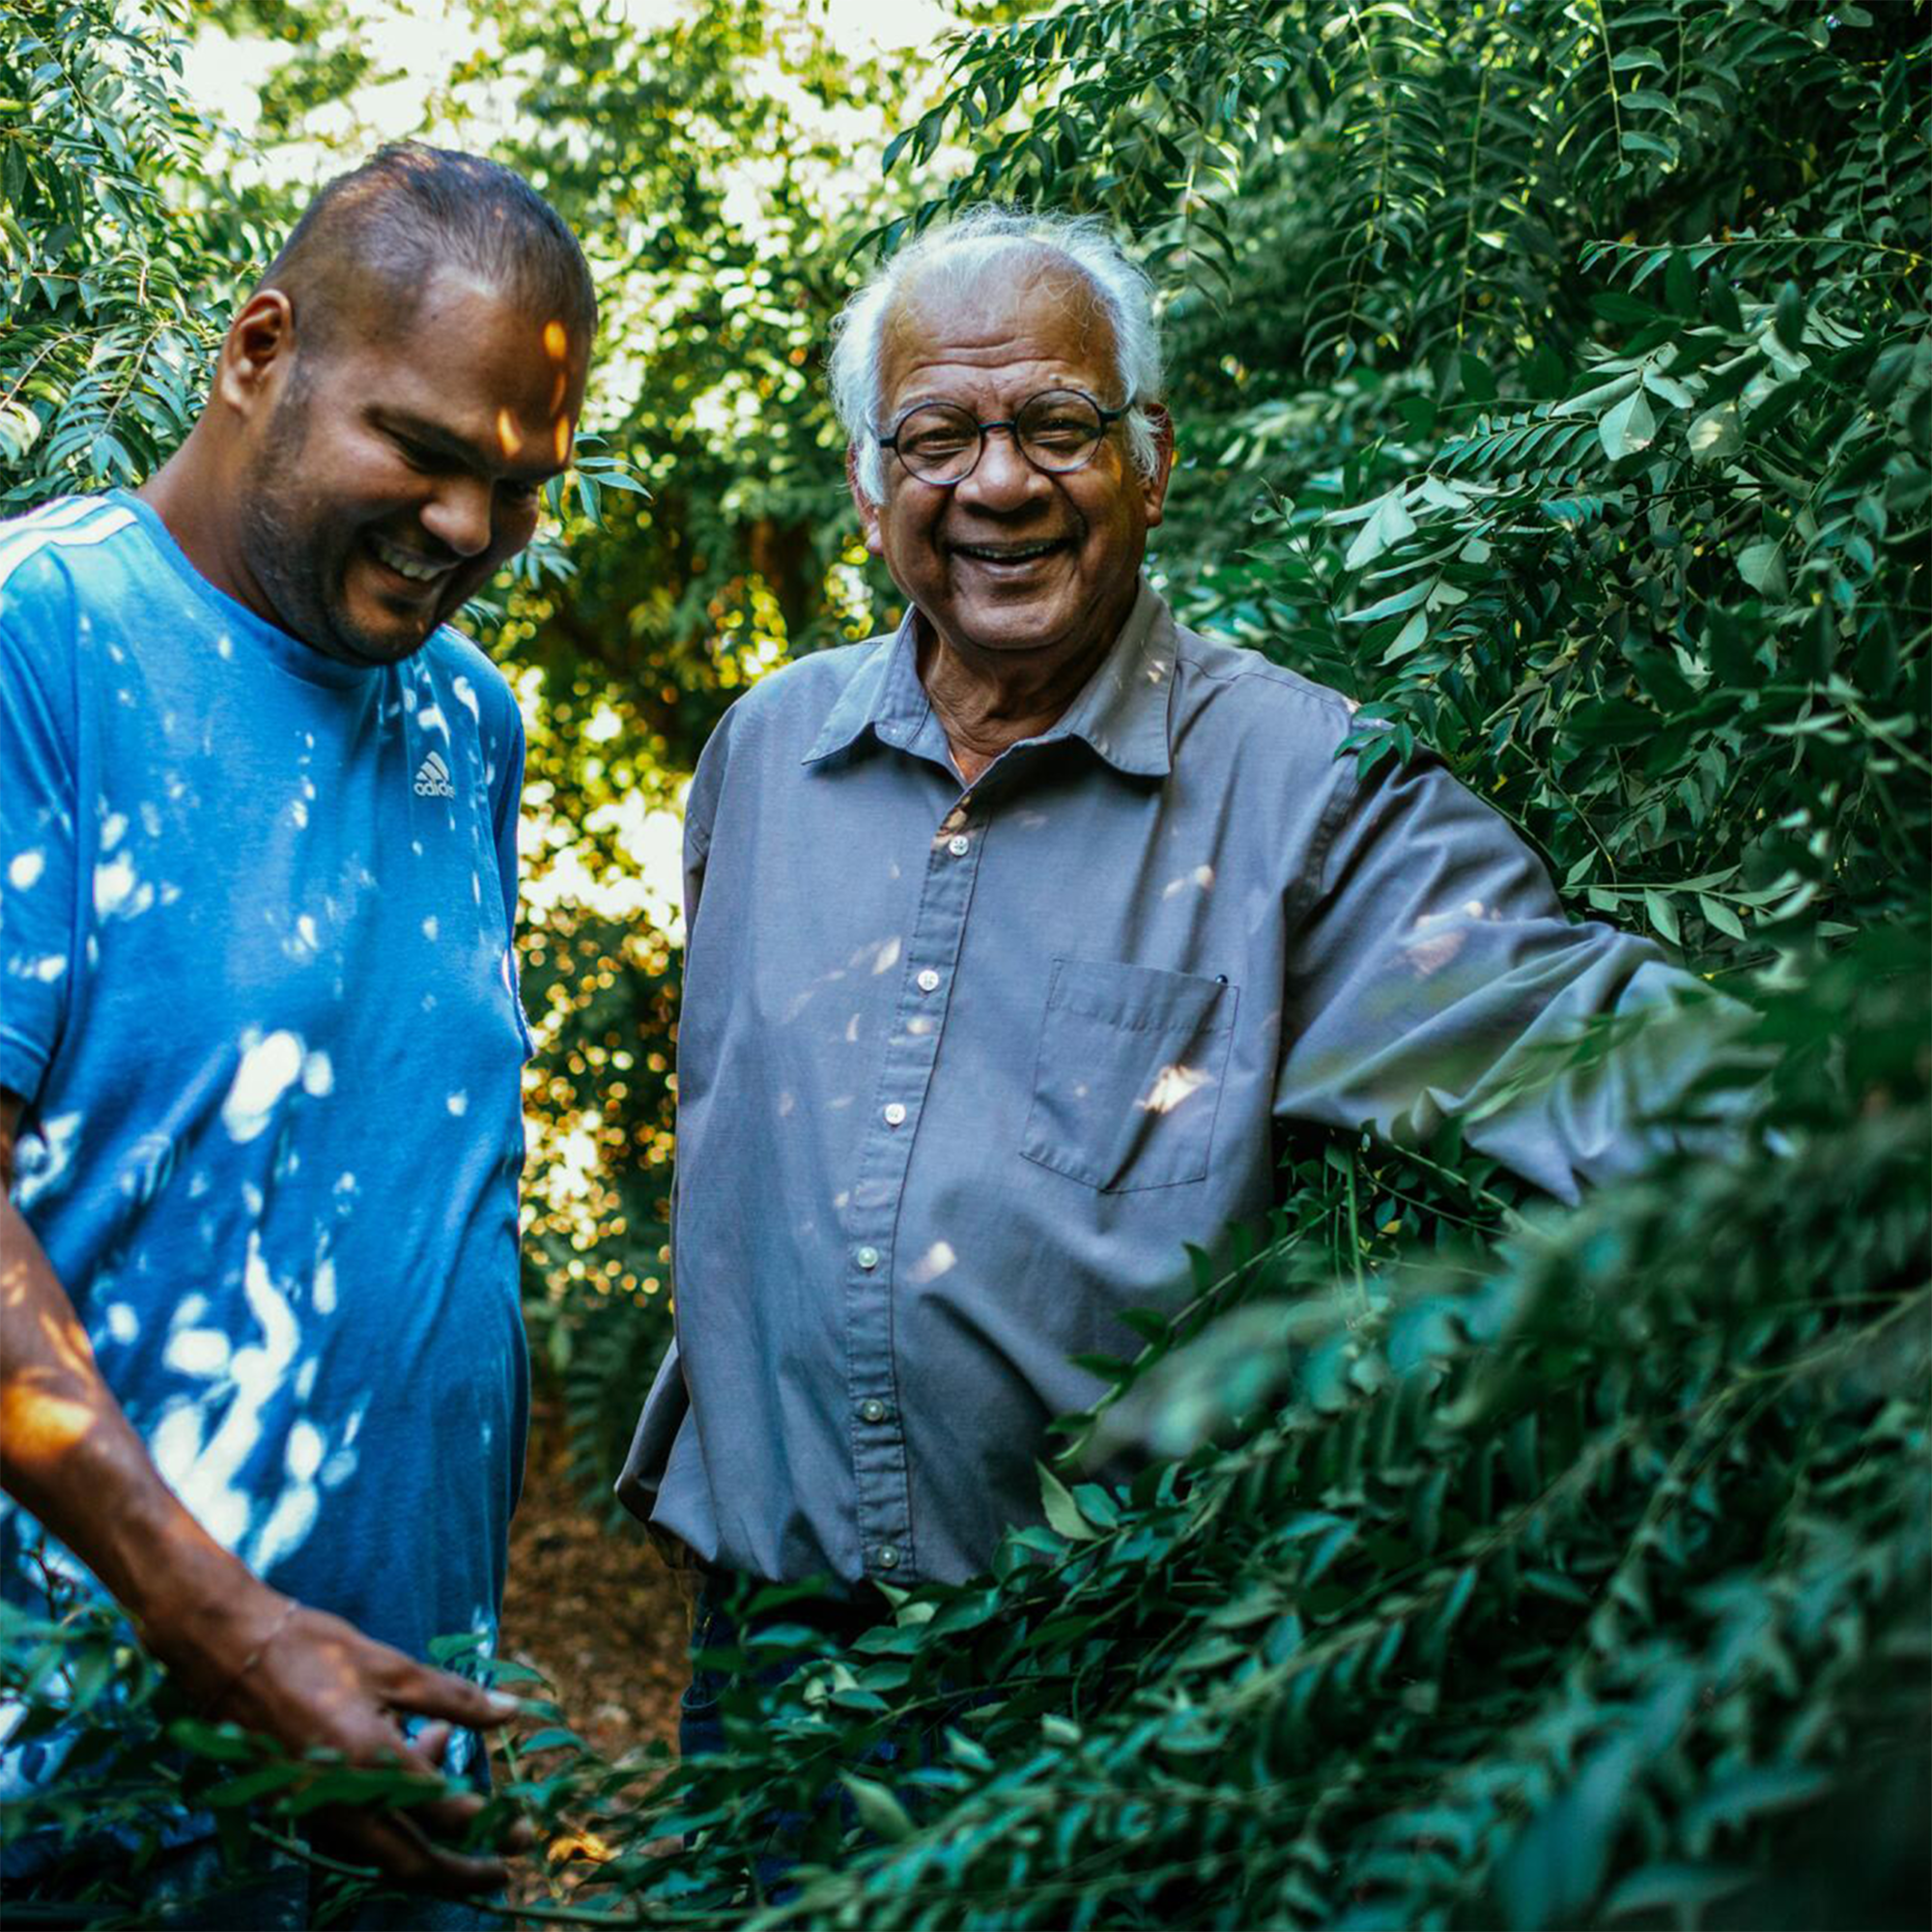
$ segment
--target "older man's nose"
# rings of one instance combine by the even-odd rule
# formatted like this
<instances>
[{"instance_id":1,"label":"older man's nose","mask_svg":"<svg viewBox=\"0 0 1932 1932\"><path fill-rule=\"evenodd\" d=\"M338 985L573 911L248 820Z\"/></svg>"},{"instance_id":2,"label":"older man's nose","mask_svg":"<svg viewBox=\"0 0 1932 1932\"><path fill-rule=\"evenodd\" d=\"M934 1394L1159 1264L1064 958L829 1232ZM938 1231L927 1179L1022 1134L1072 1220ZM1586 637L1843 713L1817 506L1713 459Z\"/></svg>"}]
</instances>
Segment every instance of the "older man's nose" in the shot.
<instances>
[{"instance_id":1,"label":"older man's nose","mask_svg":"<svg viewBox=\"0 0 1932 1932\"><path fill-rule=\"evenodd\" d=\"M956 494L970 501L989 507L1011 506L1044 491L1047 479L1022 455L1012 430L1003 427L984 432L980 457L970 474L956 486Z\"/></svg>"}]
</instances>

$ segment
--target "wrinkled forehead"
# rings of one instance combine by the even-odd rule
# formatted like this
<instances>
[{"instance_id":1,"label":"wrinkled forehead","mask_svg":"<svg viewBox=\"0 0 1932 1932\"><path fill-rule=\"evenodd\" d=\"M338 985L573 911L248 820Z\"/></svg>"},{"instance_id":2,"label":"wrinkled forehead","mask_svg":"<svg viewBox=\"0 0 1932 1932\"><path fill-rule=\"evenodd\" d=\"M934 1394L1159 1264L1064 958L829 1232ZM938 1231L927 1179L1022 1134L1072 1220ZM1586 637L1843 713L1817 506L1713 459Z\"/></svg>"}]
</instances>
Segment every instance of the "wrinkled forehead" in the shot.
<instances>
[{"instance_id":1,"label":"wrinkled forehead","mask_svg":"<svg viewBox=\"0 0 1932 1932\"><path fill-rule=\"evenodd\" d=\"M1104 301L1087 275L1056 250L1036 243L1023 242L954 258L943 255L923 266L901 286L882 322L877 392L884 413L890 413L899 398L952 379L998 378L1006 370L1025 383L1045 369L1096 392L1112 388L1117 354L1115 330Z\"/></svg>"}]
</instances>

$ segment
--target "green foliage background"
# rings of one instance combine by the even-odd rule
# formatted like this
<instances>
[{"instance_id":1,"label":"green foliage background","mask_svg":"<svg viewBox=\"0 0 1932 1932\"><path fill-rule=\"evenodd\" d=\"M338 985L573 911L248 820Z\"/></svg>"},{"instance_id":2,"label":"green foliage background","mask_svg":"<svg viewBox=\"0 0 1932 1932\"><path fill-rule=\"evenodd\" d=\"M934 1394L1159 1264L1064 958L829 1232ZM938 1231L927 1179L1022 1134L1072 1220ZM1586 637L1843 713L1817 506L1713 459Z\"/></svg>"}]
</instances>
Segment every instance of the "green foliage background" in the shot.
<instances>
[{"instance_id":1,"label":"green foliage background","mask_svg":"<svg viewBox=\"0 0 1932 1932\"><path fill-rule=\"evenodd\" d=\"M1932 1583L1927 1037L1932 318L1927 315L1927 9L1790 0L1075 0L1045 13L995 8L930 65L856 56L810 7L701 6L644 29L574 0L541 14L477 4L488 49L445 87L510 78L523 109L505 145L584 233L611 317L594 447L546 543L481 615L532 720L527 1003L540 1021L526 1300L542 1359L563 1378L585 1482L606 1477L663 1340L676 927L637 875L639 808L667 807L730 695L785 655L883 626L896 607L856 551L816 359L858 247L983 195L1101 213L1135 237L1164 288L1181 469L1152 566L1179 609L1363 699L1366 757L1432 747L1540 848L1574 909L1644 925L1756 1009L1766 1080L1734 1150L1678 1160L1559 1219L1448 1140L1406 1155L1339 1139L1291 1148L1277 1215L1164 1316L1045 1480L1048 1527L1014 1534L980 1586L921 1592L853 1653L732 1704L725 1758L683 1769L598 1763L557 1718L501 1801L594 1835L605 1855L557 1913L815 1925L1866 1925L1922 1923ZM9 504L145 470L185 423L217 306L290 198L223 185L235 138L178 105L152 0L128 39L105 0L16 0L0 23L0 494ZM190 1728L103 1626L15 1634L8 1674L128 1740L113 1787L51 1797L73 1826L195 1789L239 1820L238 1787L299 1815L317 1777ZM375 71L348 7L218 8L231 28L288 40L257 138L273 144ZM753 1857L773 1816L807 1814L797 1889L769 1897ZM1094 1436L1151 1457L1128 1490L1087 1479ZM881 1760L881 1739L911 1717L942 1739L917 1765Z\"/></svg>"}]
</instances>

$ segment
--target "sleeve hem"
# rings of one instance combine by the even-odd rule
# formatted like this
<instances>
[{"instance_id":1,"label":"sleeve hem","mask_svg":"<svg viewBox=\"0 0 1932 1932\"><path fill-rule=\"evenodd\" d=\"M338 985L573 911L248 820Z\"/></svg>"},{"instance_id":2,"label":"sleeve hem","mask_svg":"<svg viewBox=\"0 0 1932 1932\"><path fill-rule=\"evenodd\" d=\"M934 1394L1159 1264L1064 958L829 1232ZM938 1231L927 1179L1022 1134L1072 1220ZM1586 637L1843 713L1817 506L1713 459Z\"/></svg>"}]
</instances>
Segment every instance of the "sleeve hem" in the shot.
<instances>
[{"instance_id":1,"label":"sleeve hem","mask_svg":"<svg viewBox=\"0 0 1932 1932\"><path fill-rule=\"evenodd\" d=\"M0 1032L0 1088L17 1094L31 1107L37 1098L50 1055L46 1050L14 1035Z\"/></svg>"}]
</instances>

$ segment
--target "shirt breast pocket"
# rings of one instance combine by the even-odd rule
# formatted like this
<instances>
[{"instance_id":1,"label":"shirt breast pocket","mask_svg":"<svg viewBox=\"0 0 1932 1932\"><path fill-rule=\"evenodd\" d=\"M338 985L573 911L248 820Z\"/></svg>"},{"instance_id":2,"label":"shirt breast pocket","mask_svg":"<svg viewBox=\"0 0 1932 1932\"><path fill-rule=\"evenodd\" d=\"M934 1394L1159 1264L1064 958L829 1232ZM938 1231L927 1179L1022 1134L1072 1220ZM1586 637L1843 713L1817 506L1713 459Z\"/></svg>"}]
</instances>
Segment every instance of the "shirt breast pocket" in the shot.
<instances>
[{"instance_id":1,"label":"shirt breast pocket","mask_svg":"<svg viewBox=\"0 0 1932 1932\"><path fill-rule=\"evenodd\" d=\"M1119 1192L1197 1182L1207 1175L1240 989L1223 980L1117 962L1054 958L1036 1062L1032 1101L1020 1150L1028 1160L1103 1191Z\"/></svg>"}]
</instances>

